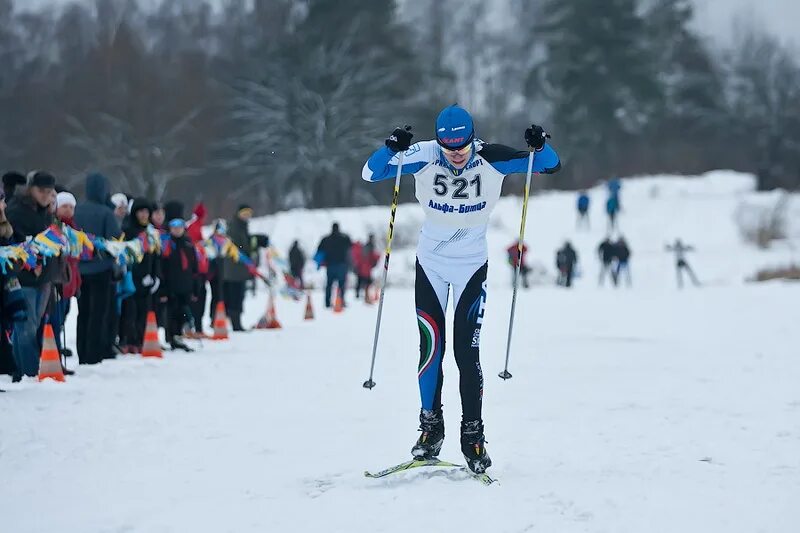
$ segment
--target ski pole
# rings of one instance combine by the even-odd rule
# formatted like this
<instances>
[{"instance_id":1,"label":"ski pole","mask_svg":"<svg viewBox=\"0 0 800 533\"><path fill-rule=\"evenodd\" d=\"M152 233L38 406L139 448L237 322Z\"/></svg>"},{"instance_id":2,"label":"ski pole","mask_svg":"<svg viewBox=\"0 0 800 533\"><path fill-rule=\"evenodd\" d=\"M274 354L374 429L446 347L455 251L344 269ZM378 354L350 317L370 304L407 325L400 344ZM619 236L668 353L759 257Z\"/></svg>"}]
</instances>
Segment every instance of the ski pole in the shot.
<instances>
[{"instance_id":1,"label":"ski pole","mask_svg":"<svg viewBox=\"0 0 800 533\"><path fill-rule=\"evenodd\" d=\"M399 196L400 179L402 172L402 167L404 159L404 152L400 152L393 194L386 249L381 288L379 300L377 317L372 354L369 378L363 383L363 387L371 390L376 385L373 379L373 375L376 357L380 329L385 290L387 279L395 219Z\"/></svg>"},{"instance_id":2,"label":"ski pole","mask_svg":"<svg viewBox=\"0 0 800 533\"><path fill-rule=\"evenodd\" d=\"M535 151L531 147L528 160L528 166L524 191L522 212L520 229L518 242L517 259L513 281L513 292L508 331L507 346L504 370L498 374L501 379L505 380L509 379L513 376L508 370L509 360L511 347L513 324L517 297L518 283L521 267L528 201L534 161Z\"/></svg>"}]
</instances>

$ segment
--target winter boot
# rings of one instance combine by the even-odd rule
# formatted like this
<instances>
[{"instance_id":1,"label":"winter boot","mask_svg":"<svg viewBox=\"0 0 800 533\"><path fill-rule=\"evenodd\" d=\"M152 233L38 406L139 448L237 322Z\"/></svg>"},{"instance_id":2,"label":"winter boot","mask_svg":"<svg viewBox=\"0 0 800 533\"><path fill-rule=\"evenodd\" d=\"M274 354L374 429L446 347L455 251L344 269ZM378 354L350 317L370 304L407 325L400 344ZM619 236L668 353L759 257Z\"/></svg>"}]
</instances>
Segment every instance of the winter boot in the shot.
<instances>
[{"instance_id":1,"label":"winter boot","mask_svg":"<svg viewBox=\"0 0 800 533\"><path fill-rule=\"evenodd\" d=\"M182 350L190 353L196 351L188 346L180 339L176 337L170 342L170 346L173 351L178 350Z\"/></svg>"},{"instance_id":2,"label":"winter boot","mask_svg":"<svg viewBox=\"0 0 800 533\"><path fill-rule=\"evenodd\" d=\"M468 468L476 474L482 474L493 464L487 452L485 445L484 427L481 420L475 420L461 423L461 444L462 452L466 460Z\"/></svg>"},{"instance_id":3,"label":"winter boot","mask_svg":"<svg viewBox=\"0 0 800 533\"><path fill-rule=\"evenodd\" d=\"M420 413L420 429L422 433L411 451L413 457L417 459L431 459L437 457L440 452L444 438L444 425L442 411L423 410Z\"/></svg>"}]
</instances>

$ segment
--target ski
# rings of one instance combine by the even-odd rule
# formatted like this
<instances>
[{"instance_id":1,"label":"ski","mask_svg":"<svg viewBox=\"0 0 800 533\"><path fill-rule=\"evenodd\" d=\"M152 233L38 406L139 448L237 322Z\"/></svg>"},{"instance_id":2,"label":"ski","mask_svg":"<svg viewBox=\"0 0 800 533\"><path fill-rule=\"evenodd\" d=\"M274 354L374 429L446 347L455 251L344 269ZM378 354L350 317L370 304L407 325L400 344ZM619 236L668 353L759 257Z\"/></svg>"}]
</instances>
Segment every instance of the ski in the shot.
<instances>
[{"instance_id":1,"label":"ski","mask_svg":"<svg viewBox=\"0 0 800 533\"><path fill-rule=\"evenodd\" d=\"M375 473L365 471L365 476L371 478L381 478L395 473L417 468L438 466L445 467L458 467L462 466L437 459L415 459L395 465Z\"/></svg>"},{"instance_id":2,"label":"ski","mask_svg":"<svg viewBox=\"0 0 800 533\"><path fill-rule=\"evenodd\" d=\"M429 467L448 467L457 469L466 473L473 479L479 482L485 486L489 486L498 480L485 473L478 474L471 471L466 466L436 459L415 459L395 465L374 473L367 471L363 472L366 477L374 479L385 477L396 473L418 468Z\"/></svg>"}]
</instances>

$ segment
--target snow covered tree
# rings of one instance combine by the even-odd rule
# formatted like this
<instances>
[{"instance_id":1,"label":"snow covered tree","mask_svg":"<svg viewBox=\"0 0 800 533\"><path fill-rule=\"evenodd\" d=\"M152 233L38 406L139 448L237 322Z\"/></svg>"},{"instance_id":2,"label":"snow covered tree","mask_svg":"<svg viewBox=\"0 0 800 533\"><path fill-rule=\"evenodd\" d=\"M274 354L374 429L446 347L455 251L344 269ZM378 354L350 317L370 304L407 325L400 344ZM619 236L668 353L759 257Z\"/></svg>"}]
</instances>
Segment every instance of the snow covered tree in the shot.
<instances>
[{"instance_id":1,"label":"snow covered tree","mask_svg":"<svg viewBox=\"0 0 800 533\"><path fill-rule=\"evenodd\" d=\"M759 190L769 190L778 187L797 188L800 184L800 66L791 52L782 46L775 37L751 28L743 33L732 55L730 85L732 96L731 125L739 145L735 148L751 155L751 161L755 161Z\"/></svg>"},{"instance_id":2,"label":"snow covered tree","mask_svg":"<svg viewBox=\"0 0 800 533\"><path fill-rule=\"evenodd\" d=\"M541 93L552 102L552 120L561 150L568 164L567 173L581 181L598 178L598 171L613 169L617 158L624 156L624 142L644 131L661 96L652 57L646 44L646 24L638 12L636 0L611 0L604 2L589 0L545 0L542 4L541 17L534 30L536 39L543 41L546 57L533 71L529 88Z\"/></svg>"}]
</instances>

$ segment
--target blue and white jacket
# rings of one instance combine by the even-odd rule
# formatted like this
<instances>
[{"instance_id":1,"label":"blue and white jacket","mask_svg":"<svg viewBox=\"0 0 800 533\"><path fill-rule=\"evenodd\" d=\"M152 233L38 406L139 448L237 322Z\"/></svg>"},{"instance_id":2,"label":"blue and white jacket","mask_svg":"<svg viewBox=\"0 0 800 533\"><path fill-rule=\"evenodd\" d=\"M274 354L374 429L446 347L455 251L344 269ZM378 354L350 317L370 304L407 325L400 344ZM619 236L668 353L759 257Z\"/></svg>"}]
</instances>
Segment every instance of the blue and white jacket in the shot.
<instances>
[{"instance_id":1,"label":"blue and white jacket","mask_svg":"<svg viewBox=\"0 0 800 533\"><path fill-rule=\"evenodd\" d=\"M404 154L402 174L414 174L416 196L426 216L420 233L418 257L436 255L440 259L468 259L484 263L487 258L486 232L490 215L500 197L504 177L509 174L527 172L529 152L517 150L503 145L486 143L476 139L470 161L462 170L453 169L435 139L414 144ZM363 167L362 178L371 183L396 177L399 155L383 146L372 155ZM556 173L560 168L560 162L556 153L548 144L535 153L533 168L534 173Z\"/></svg>"}]
</instances>

